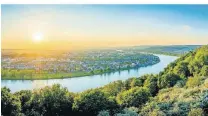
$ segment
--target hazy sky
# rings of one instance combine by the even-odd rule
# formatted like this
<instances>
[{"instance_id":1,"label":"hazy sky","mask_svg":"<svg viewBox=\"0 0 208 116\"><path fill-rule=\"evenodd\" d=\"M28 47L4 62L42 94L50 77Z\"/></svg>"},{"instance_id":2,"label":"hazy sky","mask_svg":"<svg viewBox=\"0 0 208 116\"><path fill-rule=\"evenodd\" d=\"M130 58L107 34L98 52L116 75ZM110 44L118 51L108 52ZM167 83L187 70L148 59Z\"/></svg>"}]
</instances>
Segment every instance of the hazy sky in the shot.
<instances>
[{"instance_id":1,"label":"hazy sky","mask_svg":"<svg viewBox=\"0 0 208 116\"><path fill-rule=\"evenodd\" d=\"M187 44L208 44L208 5L1 5L2 15L2 48L5 49L77 49L93 47L109 47L122 46L145 45L154 45ZM35 42L34 37L37 33L41 33L41 41Z\"/></svg>"}]
</instances>

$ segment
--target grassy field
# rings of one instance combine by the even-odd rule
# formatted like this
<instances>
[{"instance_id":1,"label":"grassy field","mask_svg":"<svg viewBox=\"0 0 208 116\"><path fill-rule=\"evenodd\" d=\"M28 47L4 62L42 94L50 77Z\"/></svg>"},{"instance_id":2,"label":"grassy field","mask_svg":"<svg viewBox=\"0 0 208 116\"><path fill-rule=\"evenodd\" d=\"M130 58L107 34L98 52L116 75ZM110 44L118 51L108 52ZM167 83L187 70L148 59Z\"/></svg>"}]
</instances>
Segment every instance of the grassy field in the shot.
<instances>
[{"instance_id":1,"label":"grassy field","mask_svg":"<svg viewBox=\"0 0 208 116\"><path fill-rule=\"evenodd\" d=\"M93 73L91 72L80 72L66 73L62 72L54 73L49 73L45 71L40 72L38 73L34 73L34 71L22 70L6 70L2 69L2 78L0 79L5 80L37 80L54 79L58 79L69 78L76 77L87 76L101 74L105 72L94 71Z\"/></svg>"},{"instance_id":2,"label":"grassy field","mask_svg":"<svg viewBox=\"0 0 208 116\"><path fill-rule=\"evenodd\" d=\"M98 75L106 73L109 73L117 71L128 70L133 68L124 68L126 69L114 70L107 70L103 71L97 70L89 72L76 72L68 73L64 72L50 73L46 71L35 72L34 70L17 70L13 69L13 70L4 69L0 70L2 71L1 78L3 80L39 80L56 79L73 78L85 76Z\"/></svg>"}]
</instances>

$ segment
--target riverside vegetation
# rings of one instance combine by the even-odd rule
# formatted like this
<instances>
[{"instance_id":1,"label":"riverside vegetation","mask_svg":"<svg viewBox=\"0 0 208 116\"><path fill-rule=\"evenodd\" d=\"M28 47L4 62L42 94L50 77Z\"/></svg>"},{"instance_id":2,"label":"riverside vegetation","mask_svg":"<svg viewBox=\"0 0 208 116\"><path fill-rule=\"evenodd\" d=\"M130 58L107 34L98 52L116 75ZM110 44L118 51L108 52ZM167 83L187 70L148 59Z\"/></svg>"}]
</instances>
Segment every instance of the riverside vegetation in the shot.
<instances>
[{"instance_id":1,"label":"riverside vegetation","mask_svg":"<svg viewBox=\"0 0 208 116\"><path fill-rule=\"evenodd\" d=\"M149 116L207 116L208 112L208 45L205 45L182 56L174 62L168 65L163 71L156 75L151 74L142 76L138 78L131 78L125 81L116 81L102 87L88 90L80 93L73 93L57 84L50 87L48 86L44 88L30 91L31 90L23 90L12 94L9 89L4 86L1 90L1 110L3 116L25 116L23 115L32 116L61 116L65 115L82 116Z\"/></svg>"}]
</instances>

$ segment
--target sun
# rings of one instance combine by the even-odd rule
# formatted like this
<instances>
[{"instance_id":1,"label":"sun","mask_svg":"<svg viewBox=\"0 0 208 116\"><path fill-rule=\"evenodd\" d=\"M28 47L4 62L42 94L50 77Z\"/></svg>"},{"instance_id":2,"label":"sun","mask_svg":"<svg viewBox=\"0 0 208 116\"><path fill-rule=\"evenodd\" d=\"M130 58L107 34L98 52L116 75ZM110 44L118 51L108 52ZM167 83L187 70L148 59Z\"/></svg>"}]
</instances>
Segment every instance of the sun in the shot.
<instances>
[{"instance_id":1,"label":"sun","mask_svg":"<svg viewBox=\"0 0 208 116\"><path fill-rule=\"evenodd\" d=\"M37 32L33 34L32 38L34 42L39 42L43 40L43 34L41 32Z\"/></svg>"}]
</instances>

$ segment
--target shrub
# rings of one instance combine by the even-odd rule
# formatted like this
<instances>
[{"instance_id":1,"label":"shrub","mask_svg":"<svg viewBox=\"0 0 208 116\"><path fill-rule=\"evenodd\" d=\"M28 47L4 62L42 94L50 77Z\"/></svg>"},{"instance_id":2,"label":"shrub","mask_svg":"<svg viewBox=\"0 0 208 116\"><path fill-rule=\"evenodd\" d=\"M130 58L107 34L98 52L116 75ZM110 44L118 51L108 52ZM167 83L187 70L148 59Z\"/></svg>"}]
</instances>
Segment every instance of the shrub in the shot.
<instances>
[{"instance_id":1,"label":"shrub","mask_svg":"<svg viewBox=\"0 0 208 116\"><path fill-rule=\"evenodd\" d=\"M175 84L175 87L181 88L185 86L186 85L186 81L184 80L180 80L176 82L178 83Z\"/></svg>"},{"instance_id":2,"label":"shrub","mask_svg":"<svg viewBox=\"0 0 208 116\"><path fill-rule=\"evenodd\" d=\"M134 111L128 108L126 108L123 110L121 111L123 112L115 114L115 116L138 116L137 112Z\"/></svg>"},{"instance_id":3,"label":"shrub","mask_svg":"<svg viewBox=\"0 0 208 116\"><path fill-rule=\"evenodd\" d=\"M139 115L142 116L149 116L150 111L151 112L153 112L154 109L158 109L157 103L154 101L150 102L148 102L144 105L140 111Z\"/></svg>"},{"instance_id":4,"label":"shrub","mask_svg":"<svg viewBox=\"0 0 208 116\"><path fill-rule=\"evenodd\" d=\"M207 78L204 82L204 85L207 89L208 87L208 80Z\"/></svg>"},{"instance_id":5,"label":"shrub","mask_svg":"<svg viewBox=\"0 0 208 116\"><path fill-rule=\"evenodd\" d=\"M157 109L152 110L154 111L148 113L148 116L166 116L166 114L164 112Z\"/></svg>"},{"instance_id":6,"label":"shrub","mask_svg":"<svg viewBox=\"0 0 208 116\"><path fill-rule=\"evenodd\" d=\"M204 76L208 76L208 66L206 65L204 65L201 70L200 75Z\"/></svg>"},{"instance_id":7,"label":"shrub","mask_svg":"<svg viewBox=\"0 0 208 116\"><path fill-rule=\"evenodd\" d=\"M189 77L186 83L186 86L189 87L195 87L200 85L201 83L201 79L198 77Z\"/></svg>"},{"instance_id":8,"label":"shrub","mask_svg":"<svg viewBox=\"0 0 208 116\"><path fill-rule=\"evenodd\" d=\"M204 116L203 110L200 108L194 108L196 109L191 109L191 111L189 111L188 116Z\"/></svg>"},{"instance_id":9,"label":"shrub","mask_svg":"<svg viewBox=\"0 0 208 116\"><path fill-rule=\"evenodd\" d=\"M100 111L97 116L110 116L110 113L108 111L104 110L102 111Z\"/></svg>"},{"instance_id":10,"label":"shrub","mask_svg":"<svg viewBox=\"0 0 208 116\"><path fill-rule=\"evenodd\" d=\"M116 99L118 103L119 104L124 107L128 107L132 106L134 107L138 107L145 103L147 100L148 102L149 96L150 98L150 93L146 88L140 87L136 87L132 88L130 90L124 91L118 94L117 98Z\"/></svg>"},{"instance_id":11,"label":"shrub","mask_svg":"<svg viewBox=\"0 0 208 116\"><path fill-rule=\"evenodd\" d=\"M206 91L205 92L202 96L201 101L201 105L202 109L206 112L204 113L208 113L208 90Z\"/></svg>"}]
</instances>

